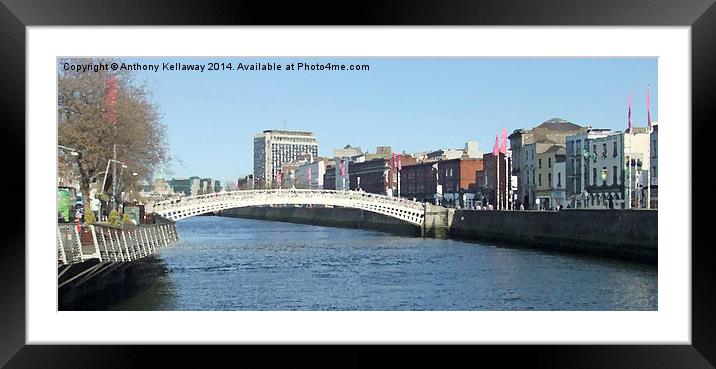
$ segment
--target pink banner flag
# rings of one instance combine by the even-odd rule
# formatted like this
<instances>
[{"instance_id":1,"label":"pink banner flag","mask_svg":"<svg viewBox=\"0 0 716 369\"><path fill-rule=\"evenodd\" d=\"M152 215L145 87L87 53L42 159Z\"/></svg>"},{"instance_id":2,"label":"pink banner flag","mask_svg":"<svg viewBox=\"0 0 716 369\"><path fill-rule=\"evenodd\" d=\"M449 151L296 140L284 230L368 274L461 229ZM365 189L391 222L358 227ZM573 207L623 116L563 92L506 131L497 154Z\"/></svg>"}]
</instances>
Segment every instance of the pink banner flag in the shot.
<instances>
[{"instance_id":1,"label":"pink banner flag","mask_svg":"<svg viewBox=\"0 0 716 369\"><path fill-rule=\"evenodd\" d=\"M102 113L103 113L103 118L105 122L115 124L117 120L117 113L116 109L117 97L117 80L115 76L111 76L105 83L105 97L104 97Z\"/></svg>"},{"instance_id":2,"label":"pink banner flag","mask_svg":"<svg viewBox=\"0 0 716 369\"><path fill-rule=\"evenodd\" d=\"M503 154L506 154L507 152L507 132L506 128L503 128L502 133L501 139L501 143L499 148L499 152Z\"/></svg>"},{"instance_id":3,"label":"pink banner flag","mask_svg":"<svg viewBox=\"0 0 716 369\"><path fill-rule=\"evenodd\" d=\"M630 131L631 127L631 94L629 94L628 101L628 128Z\"/></svg>"},{"instance_id":4,"label":"pink banner flag","mask_svg":"<svg viewBox=\"0 0 716 369\"><path fill-rule=\"evenodd\" d=\"M400 155L398 155L397 160L397 166L399 171L402 170L402 160Z\"/></svg>"},{"instance_id":5,"label":"pink banner flag","mask_svg":"<svg viewBox=\"0 0 716 369\"><path fill-rule=\"evenodd\" d=\"M494 156L498 156L499 152L499 139L497 134L496 133L495 141L492 152Z\"/></svg>"},{"instance_id":6,"label":"pink banner flag","mask_svg":"<svg viewBox=\"0 0 716 369\"><path fill-rule=\"evenodd\" d=\"M650 84L648 85L647 102L647 106L648 124L648 128L651 128L650 108Z\"/></svg>"},{"instance_id":7,"label":"pink banner flag","mask_svg":"<svg viewBox=\"0 0 716 369\"><path fill-rule=\"evenodd\" d=\"M312 178L312 169L313 168L309 167L307 173L307 180L309 185L310 185Z\"/></svg>"},{"instance_id":8,"label":"pink banner flag","mask_svg":"<svg viewBox=\"0 0 716 369\"><path fill-rule=\"evenodd\" d=\"M346 166L345 161L341 160L339 160L338 164L340 171L340 173L342 177L345 176L345 172Z\"/></svg>"}]
</instances>

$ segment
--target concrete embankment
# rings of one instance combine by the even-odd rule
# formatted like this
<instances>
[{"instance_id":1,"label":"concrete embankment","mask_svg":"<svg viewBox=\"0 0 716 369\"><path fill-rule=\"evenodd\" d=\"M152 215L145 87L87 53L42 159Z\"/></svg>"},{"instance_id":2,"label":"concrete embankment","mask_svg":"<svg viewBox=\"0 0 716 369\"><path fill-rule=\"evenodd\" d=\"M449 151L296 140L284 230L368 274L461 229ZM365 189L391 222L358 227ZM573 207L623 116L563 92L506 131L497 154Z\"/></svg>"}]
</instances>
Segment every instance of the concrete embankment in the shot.
<instances>
[{"instance_id":1,"label":"concrete embankment","mask_svg":"<svg viewBox=\"0 0 716 369\"><path fill-rule=\"evenodd\" d=\"M658 212L654 210L606 210L564 209L560 211L483 211L455 210L449 234L451 238L489 242L531 248L537 248L587 254L655 264L657 260L658 244Z\"/></svg>"},{"instance_id":2,"label":"concrete embankment","mask_svg":"<svg viewBox=\"0 0 716 369\"><path fill-rule=\"evenodd\" d=\"M107 306L122 300L155 283L157 279L167 273L167 269L162 259L157 255L151 255L146 257L128 262L120 262L105 266L105 270L87 280L83 280L81 277L63 286L58 289L58 310L102 310ZM80 263L72 264L69 270L57 281L60 283L98 265L100 260L92 259Z\"/></svg>"},{"instance_id":3,"label":"concrete embankment","mask_svg":"<svg viewBox=\"0 0 716 369\"><path fill-rule=\"evenodd\" d=\"M311 208L299 207L246 207L225 210L221 211L222 216L287 222L325 226L379 230L403 235L420 236L421 232L420 228L391 217L359 209L345 208L335 208L315 207Z\"/></svg>"},{"instance_id":4,"label":"concrete embankment","mask_svg":"<svg viewBox=\"0 0 716 369\"><path fill-rule=\"evenodd\" d=\"M485 211L448 209L427 204L424 237L449 238L471 241L486 242L503 246L549 250L587 254L618 259L656 264L658 239L657 210L597 210L565 209L558 211ZM421 236L421 229L393 218L357 209L340 208L266 207L254 207L233 209L222 211L223 216L341 227L371 229L416 236Z\"/></svg>"},{"instance_id":5,"label":"concrete embankment","mask_svg":"<svg viewBox=\"0 0 716 369\"><path fill-rule=\"evenodd\" d=\"M58 309L63 310L100 310L137 292L155 282L159 276L166 274L166 267L157 254L159 249L170 245L178 240L178 234L175 223L162 218L156 218L154 224L114 226L96 224L83 226L81 230L74 225L58 225Z\"/></svg>"}]
</instances>

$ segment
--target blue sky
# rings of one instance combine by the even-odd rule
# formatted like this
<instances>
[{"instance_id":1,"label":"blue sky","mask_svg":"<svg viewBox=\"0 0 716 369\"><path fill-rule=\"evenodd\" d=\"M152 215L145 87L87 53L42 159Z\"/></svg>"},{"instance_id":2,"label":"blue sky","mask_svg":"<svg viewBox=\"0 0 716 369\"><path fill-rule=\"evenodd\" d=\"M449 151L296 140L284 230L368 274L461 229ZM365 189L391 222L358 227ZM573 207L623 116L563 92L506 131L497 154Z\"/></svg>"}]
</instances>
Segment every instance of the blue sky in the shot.
<instances>
[{"instance_id":1,"label":"blue sky","mask_svg":"<svg viewBox=\"0 0 716 369\"><path fill-rule=\"evenodd\" d=\"M622 130L627 126L627 96L632 93L632 123L637 126L646 126L646 85L651 84L651 121L658 121L657 59L484 59L446 58L417 59L311 58L249 58L159 58L125 59L129 62L156 64L164 62L201 63L215 62L252 64L256 62L285 64L300 63L370 64L370 71L178 71L136 72L137 81L147 83L167 125L171 154L182 162L173 164L171 172L156 174L160 176L188 177L194 175L235 181L239 177L252 172L252 135L266 129L282 128L314 131L319 138L319 155L332 156L332 149L350 144L374 152L376 146L392 146L394 151L413 152L462 147L467 140L478 140L483 151L491 150L495 135L503 126L510 132L518 128L530 128L556 116L581 125Z\"/></svg>"}]
</instances>

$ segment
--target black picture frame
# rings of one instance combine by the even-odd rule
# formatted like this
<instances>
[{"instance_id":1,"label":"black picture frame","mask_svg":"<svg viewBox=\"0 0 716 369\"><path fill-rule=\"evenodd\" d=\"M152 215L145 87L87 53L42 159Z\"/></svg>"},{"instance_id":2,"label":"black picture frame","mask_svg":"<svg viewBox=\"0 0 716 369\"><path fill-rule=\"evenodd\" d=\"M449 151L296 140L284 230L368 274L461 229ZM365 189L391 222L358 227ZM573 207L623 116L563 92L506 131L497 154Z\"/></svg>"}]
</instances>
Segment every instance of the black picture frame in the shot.
<instances>
[{"instance_id":1,"label":"black picture frame","mask_svg":"<svg viewBox=\"0 0 716 369\"><path fill-rule=\"evenodd\" d=\"M4 210L0 212L4 229L0 247L0 364L12 368L68 368L161 366L169 357L205 367L225 363L265 366L276 360L293 360L330 363L336 367L434 361L444 366L459 363L464 357L477 364L497 359L501 366L520 363L529 367L684 368L713 368L716 361L716 299L712 285L716 261L707 232L713 223L707 212L711 202L707 197L690 201L692 213L683 215L691 218L692 245L669 245L673 247L692 247L692 345L545 345L441 347L442 355L432 356L433 347L375 346L304 347L168 346L25 345L25 224L33 220L26 218L25 203L30 195L24 188L25 160L19 160L19 153L25 153L25 97L26 49L25 26L126 25L539 25L562 26L691 26L692 45L692 148L684 148L684 155L691 155L694 177L682 179L686 187L690 181L692 194L703 194L711 189L706 172L710 144L703 142L714 135L713 93L716 89L716 8L712 0L687 1L669 0L614 0L596 1L576 0L530 1L508 0L480 1L389 1L373 4L312 1L278 5L271 2L225 1L207 2L147 0L140 2L99 0L87 1L0 0L0 84L4 93L0 100L3 137L8 160L3 166L12 166L1 181ZM685 201L667 198L662 201ZM378 354L388 354L379 360Z\"/></svg>"}]
</instances>

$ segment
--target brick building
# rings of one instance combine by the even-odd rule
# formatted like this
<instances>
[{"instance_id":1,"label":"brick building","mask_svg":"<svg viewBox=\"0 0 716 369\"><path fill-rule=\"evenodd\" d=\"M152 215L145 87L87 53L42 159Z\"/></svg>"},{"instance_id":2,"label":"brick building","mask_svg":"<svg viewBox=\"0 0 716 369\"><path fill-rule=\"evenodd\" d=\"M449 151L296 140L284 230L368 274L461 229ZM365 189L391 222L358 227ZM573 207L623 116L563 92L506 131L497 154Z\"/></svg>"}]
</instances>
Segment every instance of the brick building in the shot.
<instances>
[{"instance_id":1,"label":"brick building","mask_svg":"<svg viewBox=\"0 0 716 369\"><path fill-rule=\"evenodd\" d=\"M440 201L454 204L464 202L462 195L471 191L475 184L475 173L483 169L483 159L453 159L434 162L421 163L410 165L403 165L401 173L401 197L414 198L420 201Z\"/></svg>"},{"instance_id":2,"label":"brick building","mask_svg":"<svg viewBox=\"0 0 716 369\"><path fill-rule=\"evenodd\" d=\"M361 190L367 192L379 194L385 194L388 187L388 182L390 170L390 159L377 158L377 159L370 160L358 163L352 163L348 168L350 185L349 186L350 190Z\"/></svg>"},{"instance_id":3,"label":"brick building","mask_svg":"<svg viewBox=\"0 0 716 369\"><path fill-rule=\"evenodd\" d=\"M392 155L387 158L377 158L360 162L350 162L347 169L350 190L357 190L359 181L361 190L368 192L393 196L397 196L398 184L398 168L393 164ZM403 170L407 165L416 164L416 159L409 154L400 154L400 159ZM401 184L401 190L405 187Z\"/></svg>"},{"instance_id":4,"label":"brick building","mask_svg":"<svg viewBox=\"0 0 716 369\"><path fill-rule=\"evenodd\" d=\"M498 186L498 165L497 157L491 153L483 154L483 167L481 172L475 173L477 186L485 203L491 204L497 209L511 209L513 205L514 197L511 190L512 184L511 178L512 166L511 152L509 150L507 154L499 154L499 205L497 200Z\"/></svg>"},{"instance_id":5,"label":"brick building","mask_svg":"<svg viewBox=\"0 0 716 369\"><path fill-rule=\"evenodd\" d=\"M325 172L323 180L323 189L330 190L335 190L336 188L336 172L334 164L330 164L326 166Z\"/></svg>"}]
</instances>

